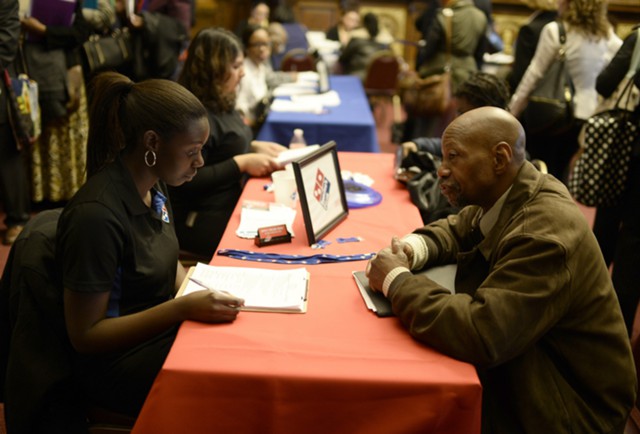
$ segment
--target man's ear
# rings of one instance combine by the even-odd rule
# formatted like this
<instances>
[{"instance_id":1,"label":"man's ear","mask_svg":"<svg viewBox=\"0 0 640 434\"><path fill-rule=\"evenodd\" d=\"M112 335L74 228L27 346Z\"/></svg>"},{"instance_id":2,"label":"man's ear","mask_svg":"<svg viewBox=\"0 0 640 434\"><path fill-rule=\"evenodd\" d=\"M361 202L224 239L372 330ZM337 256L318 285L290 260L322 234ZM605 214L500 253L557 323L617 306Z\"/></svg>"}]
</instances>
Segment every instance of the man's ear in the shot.
<instances>
[{"instance_id":1,"label":"man's ear","mask_svg":"<svg viewBox=\"0 0 640 434\"><path fill-rule=\"evenodd\" d=\"M147 130L143 135L143 148L146 150L151 150L157 153L159 145L159 138L156 132L152 130Z\"/></svg>"},{"instance_id":2,"label":"man's ear","mask_svg":"<svg viewBox=\"0 0 640 434\"><path fill-rule=\"evenodd\" d=\"M496 173L501 174L505 172L509 166L512 160L513 156L513 151L511 147L508 143L504 142L500 142L494 146L494 169Z\"/></svg>"}]
</instances>

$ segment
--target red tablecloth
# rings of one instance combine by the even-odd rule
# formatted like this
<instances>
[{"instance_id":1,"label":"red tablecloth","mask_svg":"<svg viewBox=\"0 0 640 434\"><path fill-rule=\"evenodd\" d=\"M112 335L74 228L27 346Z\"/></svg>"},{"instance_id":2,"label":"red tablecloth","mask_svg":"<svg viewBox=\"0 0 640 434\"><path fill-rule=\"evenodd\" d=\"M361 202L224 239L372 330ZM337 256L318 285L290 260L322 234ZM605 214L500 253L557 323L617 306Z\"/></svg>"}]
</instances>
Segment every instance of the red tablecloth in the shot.
<instances>
[{"instance_id":1,"label":"red tablecloth","mask_svg":"<svg viewBox=\"0 0 640 434\"><path fill-rule=\"evenodd\" d=\"M366 261L306 266L311 274L307 314L287 314L242 312L233 324L211 325L189 322L183 324L166 362L158 376L132 433L234 433L345 433L448 433L471 434L480 432L481 387L473 366L452 359L414 341L395 318L379 318L367 310L350 272L365 268ZM377 181L372 186L383 194L383 202L375 207L351 210L347 219L324 238L332 243L323 251L332 254L372 253L389 244L392 235L403 235L421 225L421 220L405 189L392 179L393 156L389 154L339 153L342 170L366 173ZM294 228L296 236L293 242L259 249L266 252L310 254L319 252L308 247L299 209ZM252 240L239 239L234 233L240 221L238 206L219 247L256 250ZM253 179L246 187L242 199L271 200L271 195L262 189L268 179ZM215 255L211 263L217 265L278 268L288 266L236 260ZM363 236L363 242L338 244L336 237Z\"/></svg>"}]
</instances>

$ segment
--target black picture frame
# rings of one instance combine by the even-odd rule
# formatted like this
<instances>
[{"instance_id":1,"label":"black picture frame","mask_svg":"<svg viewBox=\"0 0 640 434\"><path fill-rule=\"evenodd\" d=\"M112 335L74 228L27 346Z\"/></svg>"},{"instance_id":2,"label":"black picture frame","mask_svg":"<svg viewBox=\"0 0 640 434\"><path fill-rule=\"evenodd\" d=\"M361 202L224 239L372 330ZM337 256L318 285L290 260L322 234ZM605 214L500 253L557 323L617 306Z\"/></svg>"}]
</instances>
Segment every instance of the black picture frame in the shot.
<instances>
[{"instance_id":1,"label":"black picture frame","mask_svg":"<svg viewBox=\"0 0 640 434\"><path fill-rule=\"evenodd\" d=\"M330 141L308 155L292 163L294 172L309 245L312 245L322 238L348 216L348 207L337 152L337 146L335 141Z\"/></svg>"}]
</instances>

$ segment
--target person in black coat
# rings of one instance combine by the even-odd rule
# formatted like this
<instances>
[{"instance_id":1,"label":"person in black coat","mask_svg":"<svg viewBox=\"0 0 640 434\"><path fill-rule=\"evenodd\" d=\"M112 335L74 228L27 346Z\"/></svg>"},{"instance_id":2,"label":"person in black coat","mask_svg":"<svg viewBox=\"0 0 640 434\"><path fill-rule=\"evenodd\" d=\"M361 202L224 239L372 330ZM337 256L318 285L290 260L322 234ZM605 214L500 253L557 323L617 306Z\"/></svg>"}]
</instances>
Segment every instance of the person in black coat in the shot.
<instances>
[{"instance_id":1,"label":"person in black coat","mask_svg":"<svg viewBox=\"0 0 640 434\"><path fill-rule=\"evenodd\" d=\"M9 121L7 109L7 93L4 85L0 85L0 197L2 198L3 208L6 215L5 222L7 229L3 237L3 243L8 245L13 243L29 218L30 203L29 198L29 185L27 179L26 170L21 152L17 147ZM16 56L20 32L19 9L19 4L17 0L0 0L0 73L6 68L12 77L16 75L13 63Z\"/></svg>"},{"instance_id":2,"label":"person in black coat","mask_svg":"<svg viewBox=\"0 0 640 434\"><path fill-rule=\"evenodd\" d=\"M640 244L640 137L637 139L630 163L626 190L620 202L614 207L597 207L593 230L598 241L607 265L613 262L612 278L628 331L631 335L637 307L640 300L640 291L637 283L640 279L640 265L637 254ZM638 24L624 41L623 44L610 63L599 75L596 84L596 89L600 95L606 98L612 95L624 78L629 68L633 51L638 41ZM636 72L634 82L636 86L640 86L640 73ZM636 114L640 116L640 104L635 107Z\"/></svg>"},{"instance_id":3,"label":"person in black coat","mask_svg":"<svg viewBox=\"0 0 640 434\"><path fill-rule=\"evenodd\" d=\"M514 49L515 52L512 70L508 77L508 82L512 92L516 89L534 55L542 29L545 25L557 18L557 14L555 2L544 0L532 0L529 5L536 10L530 17L528 22L521 27L517 36Z\"/></svg>"}]
</instances>

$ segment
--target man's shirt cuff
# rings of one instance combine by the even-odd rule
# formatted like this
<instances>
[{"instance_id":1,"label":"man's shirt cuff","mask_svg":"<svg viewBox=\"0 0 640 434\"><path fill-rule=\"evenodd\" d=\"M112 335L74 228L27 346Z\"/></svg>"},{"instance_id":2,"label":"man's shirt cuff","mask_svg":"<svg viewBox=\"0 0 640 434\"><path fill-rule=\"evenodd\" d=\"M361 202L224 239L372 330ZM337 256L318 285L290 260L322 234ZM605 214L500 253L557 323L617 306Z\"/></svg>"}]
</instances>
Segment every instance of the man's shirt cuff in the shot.
<instances>
[{"instance_id":1,"label":"man's shirt cuff","mask_svg":"<svg viewBox=\"0 0 640 434\"><path fill-rule=\"evenodd\" d=\"M426 242L421 235L413 234L409 234L402 238L402 240L410 245L413 251L413 258L411 266L411 270L418 270L423 268L427 261L428 257L428 248Z\"/></svg>"},{"instance_id":2,"label":"man's shirt cuff","mask_svg":"<svg viewBox=\"0 0 640 434\"><path fill-rule=\"evenodd\" d=\"M410 272L410 270L405 267L397 267L390 271L386 276L383 282L382 291L386 298L390 287L395 278L400 274L406 272Z\"/></svg>"}]
</instances>

